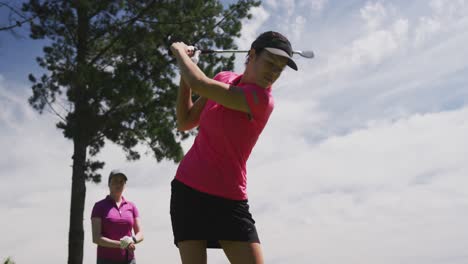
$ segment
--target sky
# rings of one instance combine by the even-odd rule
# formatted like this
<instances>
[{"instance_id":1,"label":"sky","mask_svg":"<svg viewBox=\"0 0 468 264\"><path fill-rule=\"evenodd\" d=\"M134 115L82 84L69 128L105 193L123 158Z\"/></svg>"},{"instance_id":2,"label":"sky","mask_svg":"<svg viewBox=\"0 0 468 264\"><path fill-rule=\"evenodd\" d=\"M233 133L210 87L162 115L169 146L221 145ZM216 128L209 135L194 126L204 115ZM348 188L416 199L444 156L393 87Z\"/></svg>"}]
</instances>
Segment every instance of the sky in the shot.
<instances>
[{"instance_id":1,"label":"sky","mask_svg":"<svg viewBox=\"0 0 468 264\"><path fill-rule=\"evenodd\" d=\"M315 0L264 0L261 6L251 10L252 19L243 22L242 35L235 41L240 48L248 48L257 35L268 30L279 31L288 37L296 50L313 50L317 56L312 60L297 57L298 71L287 69L273 87L275 109L248 162L248 183L249 201L263 247L265 263L300 263L460 264L468 262L468 124L468 0L361 1ZM42 42L29 40L26 32L19 38L0 32L0 145L3 150L0 156L0 224L4 231L0 240L0 261L10 255L17 263L64 263L67 258L67 247L71 173L72 142L66 140L55 126L58 118L50 113L38 114L26 103L31 91L26 75L40 71L33 58L41 55ZM177 168L176 164L165 161L158 163L149 155L136 162L128 162L119 147L108 143L98 157L107 163L102 172L106 177L112 168L121 168L130 176L124 196L136 204L140 211L145 240L136 247L137 263L180 263L177 248L173 245L169 213L170 183ZM92 242L90 217L92 206L109 192L106 185L89 183L87 187L84 223L85 230L84 263L95 263L96 247ZM208 263L229 263L221 250L208 250ZM236 58L236 72L243 72L244 55ZM187 151L193 141L193 137L182 144Z\"/></svg>"}]
</instances>

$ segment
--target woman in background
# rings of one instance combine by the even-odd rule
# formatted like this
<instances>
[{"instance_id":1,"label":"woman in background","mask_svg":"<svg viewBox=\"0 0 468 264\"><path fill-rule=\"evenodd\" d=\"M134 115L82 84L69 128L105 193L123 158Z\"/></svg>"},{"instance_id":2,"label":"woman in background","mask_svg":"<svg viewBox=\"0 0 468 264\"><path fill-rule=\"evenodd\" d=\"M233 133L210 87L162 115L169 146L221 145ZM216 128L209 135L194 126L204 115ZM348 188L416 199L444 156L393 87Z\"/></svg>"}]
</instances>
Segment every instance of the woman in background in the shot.
<instances>
[{"instance_id":1,"label":"woman in background","mask_svg":"<svg viewBox=\"0 0 468 264\"><path fill-rule=\"evenodd\" d=\"M108 180L108 185L110 193L103 200L96 202L93 208L91 217L93 241L97 245L97 264L135 264L135 254L136 244L144 240L138 210L134 203L127 200L122 196L127 180L127 176L122 172L114 169L110 174ZM133 229L134 235L131 234Z\"/></svg>"}]
</instances>

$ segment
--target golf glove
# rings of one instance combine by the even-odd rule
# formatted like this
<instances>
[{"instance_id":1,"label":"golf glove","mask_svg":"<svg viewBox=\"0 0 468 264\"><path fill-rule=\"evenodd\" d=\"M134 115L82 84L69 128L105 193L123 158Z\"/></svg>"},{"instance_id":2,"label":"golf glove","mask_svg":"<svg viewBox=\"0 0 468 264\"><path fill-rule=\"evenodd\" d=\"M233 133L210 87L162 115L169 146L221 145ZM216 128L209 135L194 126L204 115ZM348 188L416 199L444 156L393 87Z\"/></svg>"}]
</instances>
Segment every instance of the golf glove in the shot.
<instances>
[{"instance_id":1,"label":"golf glove","mask_svg":"<svg viewBox=\"0 0 468 264\"><path fill-rule=\"evenodd\" d=\"M132 243L133 243L133 241L132 237L126 236L125 236L120 239L120 248L125 249Z\"/></svg>"},{"instance_id":2,"label":"golf glove","mask_svg":"<svg viewBox=\"0 0 468 264\"><path fill-rule=\"evenodd\" d=\"M188 48L190 51L194 51L194 53L192 57L191 58L192 61L196 64L198 64L199 60L199 56L201 53L202 52L193 46L188 46Z\"/></svg>"}]
</instances>

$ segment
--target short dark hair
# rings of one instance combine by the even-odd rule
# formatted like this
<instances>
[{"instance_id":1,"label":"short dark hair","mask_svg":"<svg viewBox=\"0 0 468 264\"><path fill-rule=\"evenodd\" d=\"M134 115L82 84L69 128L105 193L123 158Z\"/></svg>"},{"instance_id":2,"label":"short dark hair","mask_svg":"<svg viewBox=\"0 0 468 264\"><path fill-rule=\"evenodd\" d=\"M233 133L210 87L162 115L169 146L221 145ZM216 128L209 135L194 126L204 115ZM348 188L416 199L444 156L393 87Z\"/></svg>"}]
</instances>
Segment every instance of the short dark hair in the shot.
<instances>
[{"instance_id":1,"label":"short dark hair","mask_svg":"<svg viewBox=\"0 0 468 264\"><path fill-rule=\"evenodd\" d=\"M255 54L258 55L260 55L265 49L261 47L257 47L259 48L250 48L255 50ZM246 56L245 66L246 65L247 65L250 60L251 50L249 50Z\"/></svg>"}]
</instances>

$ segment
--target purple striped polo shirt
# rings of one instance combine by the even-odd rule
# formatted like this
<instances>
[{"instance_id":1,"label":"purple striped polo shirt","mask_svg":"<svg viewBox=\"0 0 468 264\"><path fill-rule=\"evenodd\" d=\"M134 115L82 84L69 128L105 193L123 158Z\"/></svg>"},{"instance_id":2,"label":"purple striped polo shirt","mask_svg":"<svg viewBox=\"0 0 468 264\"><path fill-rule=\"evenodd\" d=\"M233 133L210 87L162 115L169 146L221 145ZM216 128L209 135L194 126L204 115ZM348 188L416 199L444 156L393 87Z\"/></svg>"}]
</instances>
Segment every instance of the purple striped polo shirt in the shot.
<instances>
[{"instance_id":1,"label":"purple striped polo shirt","mask_svg":"<svg viewBox=\"0 0 468 264\"><path fill-rule=\"evenodd\" d=\"M124 236L132 236L132 231L135 220L139 215L138 209L136 207L132 202L126 200L122 196L122 202L118 208L115 201L108 195L106 198L95 203L92 211L91 218L101 218L101 232L102 236L110 239L119 241ZM97 258L117 261L126 261L126 249L102 247L98 245L97 250ZM129 251L128 256L129 260L134 258L133 252Z\"/></svg>"}]
</instances>

